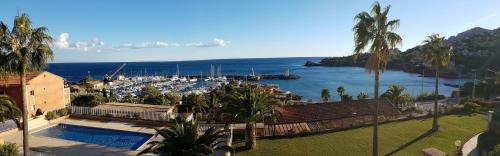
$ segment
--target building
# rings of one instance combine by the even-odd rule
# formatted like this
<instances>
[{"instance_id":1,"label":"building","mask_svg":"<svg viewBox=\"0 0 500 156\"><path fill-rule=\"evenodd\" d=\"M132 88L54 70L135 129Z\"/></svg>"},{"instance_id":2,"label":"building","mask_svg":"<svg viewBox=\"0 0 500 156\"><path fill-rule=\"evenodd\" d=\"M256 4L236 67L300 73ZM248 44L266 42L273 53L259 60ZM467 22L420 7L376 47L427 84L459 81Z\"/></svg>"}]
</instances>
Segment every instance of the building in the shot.
<instances>
[{"instance_id":1,"label":"building","mask_svg":"<svg viewBox=\"0 0 500 156\"><path fill-rule=\"evenodd\" d=\"M103 82L98 80L95 80L88 83L91 85L91 86L93 90L99 90L99 91L103 89L104 85L104 84Z\"/></svg>"},{"instance_id":2,"label":"building","mask_svg":"<svg viewBox=\"0 0 500 156\"><path fill-rule=\"evenodd\" d=\"M368 100L356 100L345 102L314 103L301 104L284 106L277 108L277 121L286 123L305 122L309 122L330 120L351 119L365 119L370 122L373 118L374 111L378 101L371 99ZM398 118L400 114L399 110L386 99L382 97L379 101L379 115L384 117L386 119L394 119Z\"/></svg>"},{"instance_id":3,"label":"building","mask_svg":"<svg viewBox=\"0 0 500 156\"><path fill-rule=\"evenodd\" d=\"M41 109L43 113L44 112L50 111L62 108L69 106L70 102L70 87L65 86L65 82L63 78L50 72L44 71L42 72L31 72L26 74L26 90L28 107L28 111L31 116L35 115L37 109ZM23 101L20 80L20 76L10 76L4 80L0 80L0 94L6 94L12 97L19 107L22 108Z\"/></svg>"},{"instance_id":4,"label":"building","mask_svg":"<svg viewBox=\"0 0 500 156\"><path fill-rule=\"evenodd\" d=\"M325 132L359 126L373 123L373 116L377 101L371 99L369 100L360 100L345 102L312 103L282 106L277 108L276 110L274 119L267 117L264 122L265 124L262 129L257 129L256 132L258 136L282 136L299 134L310 133ZM398 119L400 116L399 110L386 99L380 99L379 104L379 122L384 122Z\"/></svg>"}]
</instances>

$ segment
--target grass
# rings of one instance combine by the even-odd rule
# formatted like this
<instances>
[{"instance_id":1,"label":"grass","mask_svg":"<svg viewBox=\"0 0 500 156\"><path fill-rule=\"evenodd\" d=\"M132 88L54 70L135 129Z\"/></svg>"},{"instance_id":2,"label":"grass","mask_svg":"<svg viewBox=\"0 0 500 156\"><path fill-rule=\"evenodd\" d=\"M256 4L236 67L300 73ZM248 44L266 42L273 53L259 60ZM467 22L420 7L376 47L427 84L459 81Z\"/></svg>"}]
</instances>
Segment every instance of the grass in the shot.
<instances>
[{"instance_id":1,"label":"grass","mask_svg":"<svg viewBox=\"0 0 500 156\"><path fill-rule=\"evenodd\" d=\"M432 118L423 120L414 120L384 124L379 127L379 149L380 155L421 155L421 150L430 147L434 147L447 153L453 155L456 149L454 142L457 140L464 142L474 135L486 130L487 125L486 116L477 114L463 116L455 115L444 116L439 119L440 131L433 133L428 133L432 123ZM371 155L372 147L372 128L368 127L339 132L301 137L274 139L261 139L257 141L257 148L250 151L243 151L236 153L237 156L256 155L272 156L305 155ZM237 143L235 147L241 147L244 143Z\"/></svg>"}]
</instances>

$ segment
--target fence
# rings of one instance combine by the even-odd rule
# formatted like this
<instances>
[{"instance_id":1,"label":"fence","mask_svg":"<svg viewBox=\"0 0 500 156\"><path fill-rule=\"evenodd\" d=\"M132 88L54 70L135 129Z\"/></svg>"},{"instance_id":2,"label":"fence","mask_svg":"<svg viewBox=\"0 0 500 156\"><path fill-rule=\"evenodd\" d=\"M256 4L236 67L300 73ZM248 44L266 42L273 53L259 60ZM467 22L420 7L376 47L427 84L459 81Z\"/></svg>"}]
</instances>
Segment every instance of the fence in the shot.
<instances>
[{"instance_id":1,"label":"fence","mask_svg":"<svg viewBox=\"0 0 500 156\"><path fill-rule=\"evenodd\" d=\"M145 111L134 111L119 109L97 108L91 107L71 106L71 113L77 115L85 115L92 116L109 117L120 118L131 119L142 120L163 121L170 121L173 117L172 113L170 112Z\"/></svg>"}]
</instances>

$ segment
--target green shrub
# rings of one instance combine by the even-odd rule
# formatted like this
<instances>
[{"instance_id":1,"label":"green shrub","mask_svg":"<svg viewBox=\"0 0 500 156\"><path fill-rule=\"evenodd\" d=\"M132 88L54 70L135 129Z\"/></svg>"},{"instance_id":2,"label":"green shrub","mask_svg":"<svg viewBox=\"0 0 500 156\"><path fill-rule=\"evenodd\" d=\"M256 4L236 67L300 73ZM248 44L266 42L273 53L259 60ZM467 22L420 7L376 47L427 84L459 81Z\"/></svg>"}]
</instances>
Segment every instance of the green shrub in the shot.
<instances>
[{"instance_id":1,"label":"green shrub","mask_svg":"<svg viewBox=\"0 0 500 156\"><path fill-rule=\"evenodd\" d=\"M500 144L498 145L496 145L492 151L488 152L486 156L499 156L500 154Z\"/></svg>"},{"instance_id":2,"label":"green shrub","mask_svg":"<svg viewBox=\"0 0 500 156\"><path fill-rule=\"evenodd\" d=\"M480 106L480 105L477 104L473 102L465 102L463 105L463 110L468 113L477 112Z\"/></svg>"},{"instance_id":3,"label":"green shrub","mask_svg":"<svg viewBox=\"0 0 500 156\"><path fill-rule=\"evenodd\" d=\"M433 92L432 94L428 93L425 92L420 94L416 97L416 99L414 100L419 101L430 101L434 100L434 96L435 96ZM438 100L446 99L445 98L445 96L443 95L438 95Z\"/></svg>"},{"instance_id":4,"label":"green shrub","mask_svg":"<svg viewBox=\"0 0 500 156\"><path fill-rule=\"evenodd\" d=\"M65 116L69 114L69 110L66 108L64 108L56 111L57 113L57 115L61 116Z\"/></svg>"},{"instance_id":5,"label":"green shrub","mask_svg":"<svg viewBox=\"0 0 500 156\"><path fill-rule=\"evenodd\" d=\"M60 116L56 113L51 111L52 112L47 112L47 115L46 113L45 117L47 120L52 120L57 118Z\"/></svg>"},{"instance_id":6,"label":"green shrub","mask_svg":"<svg viewBox=\"0 0 500 156\"><path fill-rule=\"evenodd\" d=\"M9 143L1 145L0 146L0 156L18 156L18 148L17 144L13 143L9 144Z\"/></svg>"},{"instance_id":7,"label":"green shrub","mask_svg":"<svg viewBox=\"0 0 500 156\"><path fill-rule=\"evenodd\" d=\"M492 120L500 122L500 110L498 110L494 112L493 115Z\"/></svg>"},{"instance_id":8,"label":"green shrub","mask_svg":"<svg viewBox=\"0 0 500 156\"><path fill-rule=\"evenodd\" d=\"M102 95L98 94L86 94L84 95L80 95L76 97L75 98L72 102L72 104L76 106L80 106L93 107L103 103L105 100Z\"/></svg>"},{"instance_id":9,"label":"green shrub","mask_svg":"<svg viewBox=\"0 0 500 156\"><path fill-rule=\"evenodd\" d=\"M477 144L477 148L478 152L482 155L485 155L490 152L493 151L496 145L500 145L500 136L495 134L495 132L493 132L487 131L487 132L480 134L478 138Z\"/></svg>"}]
</instances>

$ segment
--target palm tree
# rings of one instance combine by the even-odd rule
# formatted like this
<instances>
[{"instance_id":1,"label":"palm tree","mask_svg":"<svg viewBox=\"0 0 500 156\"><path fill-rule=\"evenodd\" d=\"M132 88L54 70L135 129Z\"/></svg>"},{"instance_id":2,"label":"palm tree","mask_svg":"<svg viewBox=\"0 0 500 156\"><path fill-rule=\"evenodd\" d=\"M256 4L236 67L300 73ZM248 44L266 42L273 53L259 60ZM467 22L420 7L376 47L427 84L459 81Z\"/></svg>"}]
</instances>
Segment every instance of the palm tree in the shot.
<instances>
[{"instance_id":1,"label":"palm tree","mask_svg":"<svg viewBox=\"0 0 500 156\"><path fill-rule=\"evenodd\" d=\"M0 46L6 53L4 60L0 61L5 68L14 73L18 74L20 78L23 106L22 110L23 118L23 146L25 155L29 155L29 140L28 136L29 134L27 129L28 125L28 111L26 83L26 73L41 70L45 68L49 60L53 60L53 53L49 45L50 45L53 40L50 36L46 27L32 27L31 22L27 14L23 14L20 16L15 17L13 29L9 30L3 22L0 22Z\"/></svg>"},{"instance_id":2,"label":"palm tree","mask_svg":"<svg viewBox=\"0 0 500 156\"><path fill-rule=\"evenodd\" d=\"M339 86L337 89L338 94L340 97L342 102L352 101L352 96L351 96L346 93L346 89L342 86Z\"/></svg>"},{"instance_id":3,"label":"palm tree","mask_svg":"<svg viewBox=\"0 0 500 156\"><path fill-rule=\"evenodd\" d=\"M339 86L337 89L337 92L340 97L344 96L346 93L346 91L344 87L343 86Z\"/></svg>"},{"instance_id":4,"label":"palm tree","mask_svg":"<svg viewBox=\"0 0 500 156\"><path fill-rule=\"evenodd\" d=\"M21 112L17 106L14 100L9 97L10 96L4 95L0 95L0 122L4 122L8 120L13 120L17 125L20 129L20 123L19 118L20 118L22 113Z\"/></svg>"},{"instance_id":5,"label":"palm tree","mask_svg":"<svg viewBox=\"0 0 500 156\"><path fill-rule=\"evenodd\" d=\"M252 149L256 147L256 142L255 125L257 121L262 119L266 115L272 115L274 110L275 106L279 105L279 101L271 94L259 88L252 88L249 86L245 86L243 91L235 92L227 96L224 101L225 104L224 108L224 112L230 114L237 120L242 121L246 123L245 132L246 146L248 149Z\"/></svg>"},{"instance_id":6,"label":"palm tree","mask_svg":"<svg viewBox=\"0 0 500 156\"><path fill-rule=\"evenodd\" d=\"M329 89L325 89L327 88L323 89L321 93L321 97L326 104L330 99L331 98Z\"/></svg>"},{"instance_id":7,"label":"palm tree","mask_svg":"<svg viewBox=\"0 0 500 156\"><path fill-rule=\"evenodd\" d=\"M378 115L379 81L380 68L384 72L388 62L390 53L402 42L402 38L397 34L393 30L399 27L399 19L392 20L388 20L388 14L390 9L390 5L382 8L378 2L375 2L372 7L371 13L364 11L355 16L356 23L354 27L353 26L355 47L354 52L354 59L356 60L358 56L364 53L364 50L368 47L368 51L370 54L366 66L370 74L373 70L375 76L374 89L374 99L377 100L377 105L374 113L373 153L374 156L378 155Z\"/></svg>"},{"instance_id":8,"label":"palm tree","mask_svg":"<svg viewBox=\"0 0 500 156\"><path fill-rule=\"evenodd\" d=\"M411 96L407 93L406 94L405 89L403 86L399 85L391 85L388 89L383 95L382 93L382 97L386 97L387 98L397 107L401 109L403 108L402 104L410 101L411 100Z\"/></svg>"},{"instance_id":9,"label":"palm tree","mask_svg":"<svg viewBox=\"0 0 500 156\"><path fill-rule=\"evenodd\" d=\"M360 100L367 100L369 97L368 93L364 92L360 92L357 96L357 99Z\"/></svg>"},{"instance_id":10,"label":"palm tree","mask_svg":"<svg viewBox=\"0 0 500 156\"><path fill-rule=\"evenodd\" d=\"M189 106L195 110L196 112L200 112L205 113L209 106L205 97L201 94L192 93L184 97L182 101L184 102L181 104Z\"/></svg>"},{"instance_id":11,"label":"palm tree","mask_svg":"<svg viewBox=\"0 0 500 156\"><path fill-rule=\"evenodd\" d=\"M161 141L152 141L148 144L149 146L137 155L140 155L148 153L152 153L157 154L161 156L195 156L193 155L202 156L207 156L213 154L217 151L229 151L232 149L227 146L219 146L225 141L221 141L224 137L224 131L221 129L217 129L213 127L208 128L204 133L200 136L198 132L198 123L196 120L188 121L184 119L179 123L171 129L154 129L158 132L154 135L156 136L161 135L164 139Z\"/></svg>"},{"instance_id":12,"label":"palm tree","mask_svg":"<svg viewBox=\"0 0 500 156\"><path fill-rule=\"evenodd\" d=\"M440 37L437 33L432 35L427 37L427 38L424 42L423 50L424 52L423 54L428 63L432 65L432 66L435 70L435 88L434 95L435 93L434 104L434 116L432 128L432 131L437 131L439 127L438 124L438 117L439 113L438 108L438 101L439 91L438 87L439 79L439 70L442 69L447 66L450 60L451 55L452 51L452 47L447 45L444 41L444 37Z\"/></svg>"}]
</instances>

